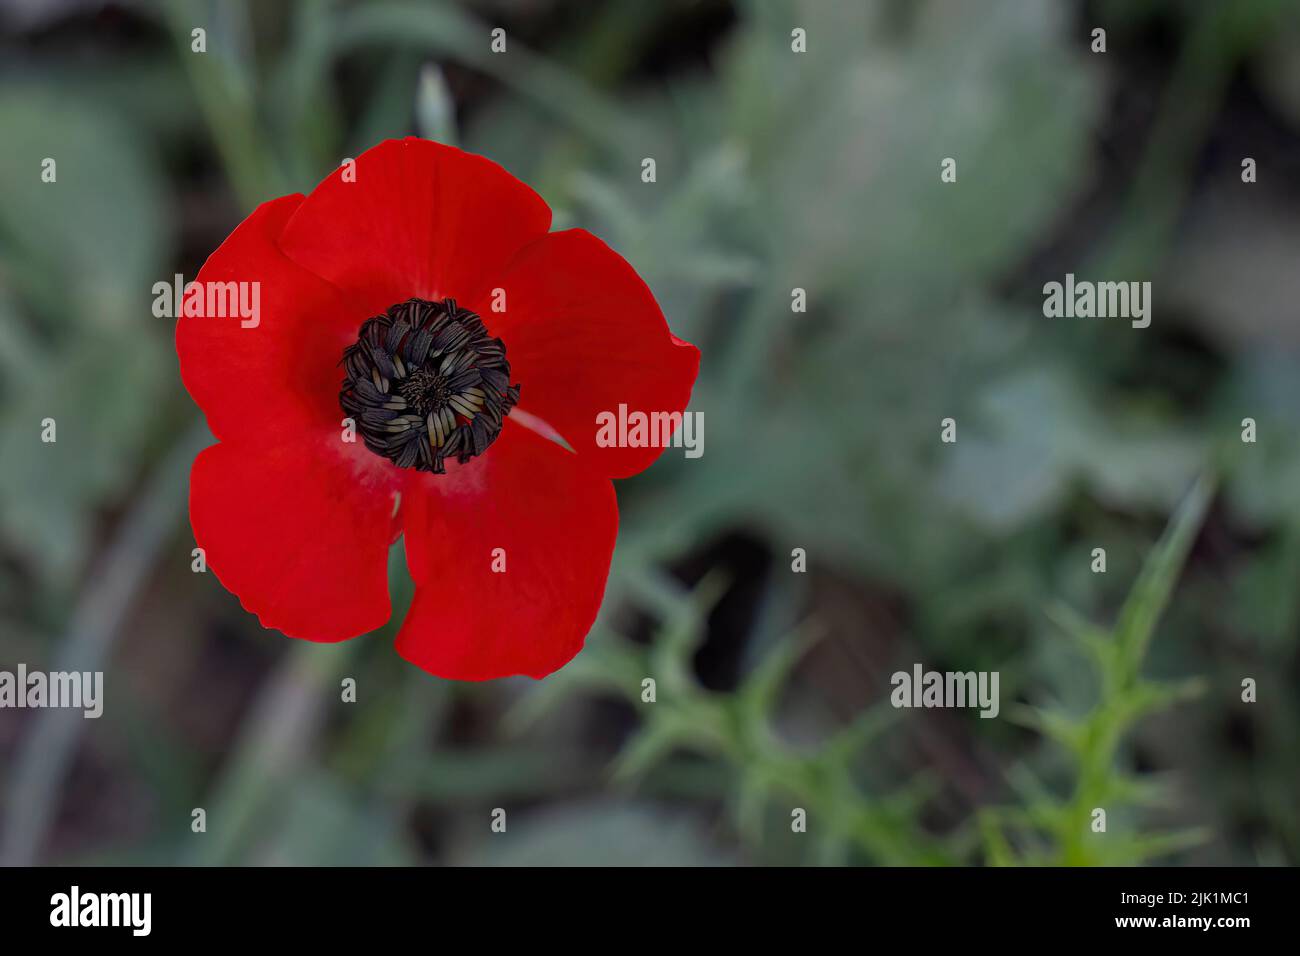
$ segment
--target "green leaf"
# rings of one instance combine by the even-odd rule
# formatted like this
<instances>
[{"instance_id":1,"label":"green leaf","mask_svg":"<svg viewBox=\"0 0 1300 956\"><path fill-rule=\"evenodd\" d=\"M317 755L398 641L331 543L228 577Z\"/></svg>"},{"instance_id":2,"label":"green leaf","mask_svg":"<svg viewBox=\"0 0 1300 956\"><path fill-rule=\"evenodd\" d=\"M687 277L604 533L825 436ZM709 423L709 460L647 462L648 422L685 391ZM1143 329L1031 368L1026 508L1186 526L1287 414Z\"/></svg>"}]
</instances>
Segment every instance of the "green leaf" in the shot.
<instances>
[{"instance_id":1,"label":"green leaf","mask_svg":"<svg viewBox=\"0 0 1300 956\"><path fill-rule=\"evenodd\" d=\"M1145 563L1141 572L1121 610L1115 632L1127 675L1134 678L1151 639L1156 624L1168 601L1187 555L1200 528L1214 491L1215 482L1207 475L1199 479L1185 498L1162 537Z\"/></svg>"},{"instance_id":2,"label":"green leaf","mask_svg":"<svg viewBox=\"0 0 1300 956\"><path fill-rule=\"evenodd\" d=\"M110 113L37 89L10 89L0 92L0 128L5 131L6 147L0 151L0 176L9 185L0 196L0 260L21 264L23 271L6 269L26 300L42 307L38 317L52 334L77 335L92 327L121 332L136 331L156 321L150 312L153 282L164 279L159 264L170 243L162 209L161 176L152 159L131 137L127 127ZM53 160L55 182L41 181L45 160Z\"/></svg>"},{"instance_id":3,"label":"green leaf","mask_svg":"<svg viewBox=\"0 0 1300 956\"><path fill-rule=\"evenodd\" d=\"M435 63L428 63L421 69L416 92L415 109L416 130L420 136L443 144L455 145L458 141L454 103L442 71Z\"/></svg>"}]
</instances>

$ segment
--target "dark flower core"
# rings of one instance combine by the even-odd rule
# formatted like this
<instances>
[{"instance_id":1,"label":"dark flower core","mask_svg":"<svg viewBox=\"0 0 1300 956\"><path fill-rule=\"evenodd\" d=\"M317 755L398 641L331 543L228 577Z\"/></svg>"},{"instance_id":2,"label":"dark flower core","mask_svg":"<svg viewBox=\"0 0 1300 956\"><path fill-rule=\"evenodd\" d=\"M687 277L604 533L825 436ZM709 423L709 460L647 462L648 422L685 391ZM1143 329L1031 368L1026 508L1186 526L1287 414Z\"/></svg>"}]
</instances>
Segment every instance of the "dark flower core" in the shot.
<instances>
[{"instance_id":1,"label":"dark flower core","mask_svg":"<svg viewBox=\"0 0 1300 956\"><path fill-rule=\"evenodd\" d=\"M462 464L486 450L501 432L504 420L519 399L520 387L509 383L510 370L501 339L491 338L478 314L459 307L452 298L436 301L411 298L362 323L357 342L346 349L341 363L347 372L340 393L340 406L353 420L367 448L399 465L443 475L445 458L454 457Z\"/></svg>"}]
</instances>

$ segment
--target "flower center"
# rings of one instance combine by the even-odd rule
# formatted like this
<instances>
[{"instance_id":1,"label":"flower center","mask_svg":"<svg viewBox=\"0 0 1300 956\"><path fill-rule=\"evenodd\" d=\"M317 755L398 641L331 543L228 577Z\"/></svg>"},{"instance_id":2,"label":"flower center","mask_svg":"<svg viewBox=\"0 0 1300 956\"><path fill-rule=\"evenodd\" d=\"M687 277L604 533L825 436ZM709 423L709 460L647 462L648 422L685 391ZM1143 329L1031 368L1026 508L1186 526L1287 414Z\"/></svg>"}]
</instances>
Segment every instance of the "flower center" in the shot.
<instances>
[{"instance_id":1,"label":"flower center","mask_svg":"<svg viewBox=\"0 0 1300 956\"><path fill-rule=\"evenodd\" d=\"M461 464L482 453L499 436L504 420L519 398L520 386L509 382L510 369L501 340L490 337L480 317L449 298L437 301L413 298L363 322L356 342L345 350L342 361L346 374L340 393L340 406L352 419L367 448L400 466L445 474L444 459L454 456Z\"/></svg>"}]
</instances>

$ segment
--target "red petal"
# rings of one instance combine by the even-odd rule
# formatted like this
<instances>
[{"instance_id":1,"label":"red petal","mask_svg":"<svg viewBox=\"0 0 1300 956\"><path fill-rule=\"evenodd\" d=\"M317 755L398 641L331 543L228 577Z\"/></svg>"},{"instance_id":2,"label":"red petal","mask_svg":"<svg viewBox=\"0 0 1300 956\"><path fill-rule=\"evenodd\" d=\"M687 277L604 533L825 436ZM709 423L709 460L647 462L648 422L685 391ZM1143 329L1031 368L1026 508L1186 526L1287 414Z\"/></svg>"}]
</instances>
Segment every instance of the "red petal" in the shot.
<instances>
[{"instance_id":1,"label":"red petal","mask_svg":"<svg viewBox=\"0 0 1300 956\"><path fill-rule=\"evenodd\" d=\"M260 445L304 430L338 429L343 416L337 400L342 373L338 365L345 347L353 342L362 318L328 285L284 256L276 246L276 237L303 199L296 194L265 203L252 213L208 259L195 280L205 291L210 283L258 283L256 324L244 328L241 316L183 315L177 320L176 341L182 379L218 439L255 437ZM251 284L243 294L251 297Z\"/></svg>"},{"instance_id":2,"label":"red petal","mask_svg":"<svg viewBox=\"0 0 1300 956\"><path fill-rule=\"evenodd\" d=\"M629 413L682 412L688 403L699 365L699 350L672 335L649 289L626 261L593 235L579 229L550 234L528 246L515 258L500 285L505 291L505 312L493 313L491 295L471 305L505 342L512 380L521 384L520 408L543 419L560 432L583 461L609 477L627 477L648 468L662 451L661 447L599 447L596 443L598 413L618 413L622 403Z\"/></svg>"},{"instance_id":3,"label":"red petal","mask_svg":"<svg viewBox=\"0 0 1300 956\"><path fill-rule=\"evenodd\" d=\"M287 635L317 641L338 641L382 627L391 615L387 583L387 553L397 534L394 497L400 485L396 470L360 444L329 446L329 438L242 448L225 442L205 449L196 460L191 473L190 515L197 544L205 550L208 566L249 611L257 614L264 627L278 629Z\"/></svg>"},{"instance_id":4,"label":"red petal","mask_svg":"<svg viewBox=\"0 0 1300 956\"><path fill-rule=\"evenodd\" d=\"M419 473L408 485L408 501L402 509L408 563L416 583L416 597L396 641L402 657L433 674L450 679L481 680L518 674L541 678L567 663L580 649L600 607L617 533L617 505L611 482L579 464L575 455L507 418L503 432L485 454L440 476ZM504 549L505 572L493 571L494 549Z\"/></svg>"},{"instance_id":5,"label":"red petal","mask_svg":"<svg viewBox=\"0 0 1300 956\"><path fill-rule=\"evenodd\" d=\"M527 243L548 232L551 210L535 192L495 163L479 156L422 139L387 140L356 158L355 182L344 181L345 167L335 171L314 190L288 224L280 243L287 255L346 292L368 317L411 297L471 299L495 281L512 256Z\"/></svg>"}]
</instances>

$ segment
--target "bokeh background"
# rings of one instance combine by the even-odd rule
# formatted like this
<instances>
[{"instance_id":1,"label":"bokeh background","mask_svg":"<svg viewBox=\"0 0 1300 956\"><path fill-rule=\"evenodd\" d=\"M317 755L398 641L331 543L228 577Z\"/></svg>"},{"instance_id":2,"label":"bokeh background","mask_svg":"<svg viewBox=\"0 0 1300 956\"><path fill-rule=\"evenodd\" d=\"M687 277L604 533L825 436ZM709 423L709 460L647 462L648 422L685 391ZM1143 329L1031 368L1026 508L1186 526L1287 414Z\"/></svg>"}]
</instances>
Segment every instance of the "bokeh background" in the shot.
<instances>
[{"instance_id":1,"label":"bokeh background","mask_svg":"<svg viewBox=\"0 0 1300 956\"><path fill-rule=\"evenodd\" d=\"M0 711L0 863L694 864L1295 863L1300 859L1300 658L1297 654L1300 532L1300 4L1272 0L779 2L775 0L101 3L88 0L0 0L0 667L106 670L105 715ZM705 355L692 407L706 416L704 457L669 450L650 472L617 485L623 522L605 606L584 652L557 676L470 685L435 680L397 658L389 629L337 646L300 644L261 628L211 574L193 574L186 504L189 462L210 437L178 379L171 321L152 316L152 283L187 276L257 202L311 187L339 162L384 138L414 133L486 154L541 191L561 226L582 225L608 241L644 275L677 332ZM917 662L933 670L999 670L1003 712L891 709L889 675ZM1153 324L1043 318L1041 286L1064 277L1154 282ZM396 622L410 593L397 545L392 563ZM57 157L57 186L38 180L44 156ZM1108 833L1090 833L1092 807L1108 809ZM942 158L958 160L958 183L939 183ZM940 420L957 419L958 442L940 443ZM507 53L490 53L491 28L507 30ZM58 420L58 443L40 443L44 417ZM342 678L357 679L358 702L340 702ZM1092 548L1107 549L1107 573L1090 572ZM1258 702L1241 702L1242 678L1258 680ZM206 29L207 54L191 53L192 28ZM508 810L507 834L488 829L496 807ZM1241 442L1242 418L1257 420L1258 442ZM792 809L807 810L807 833L791 833ZM1258 182L1242 183L1242 158L1257 160ZM657 159L657 183L640 181L645 156ZM656 703L640 700L644 676L657 679ZM807 30L807 53L791 52L793 28ZM791 312L793 288L807 290L807 313ZM1107 52L1089 50L1096 26L1107 29ZM195 807L207 810L207 832L190 832ZM793 548L806 549L807 573L791 571Z\"/></svg>"}]
</instances>

